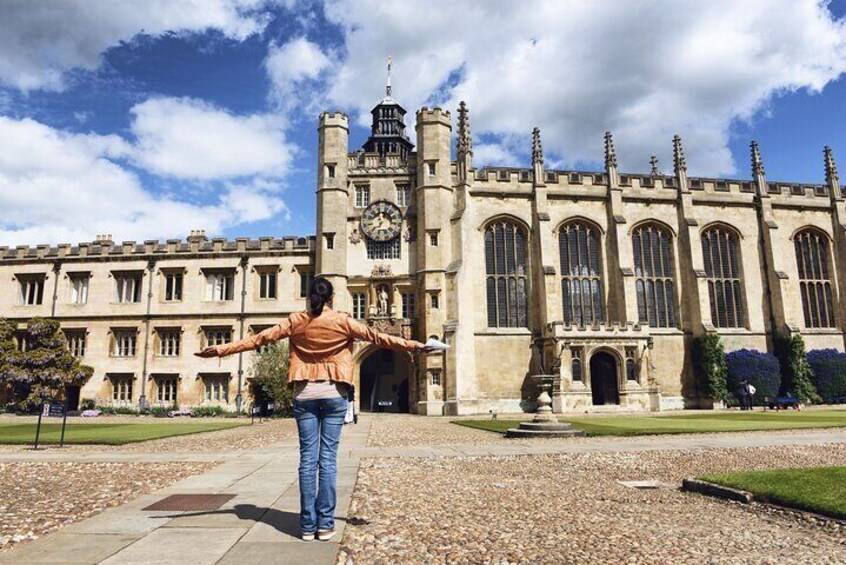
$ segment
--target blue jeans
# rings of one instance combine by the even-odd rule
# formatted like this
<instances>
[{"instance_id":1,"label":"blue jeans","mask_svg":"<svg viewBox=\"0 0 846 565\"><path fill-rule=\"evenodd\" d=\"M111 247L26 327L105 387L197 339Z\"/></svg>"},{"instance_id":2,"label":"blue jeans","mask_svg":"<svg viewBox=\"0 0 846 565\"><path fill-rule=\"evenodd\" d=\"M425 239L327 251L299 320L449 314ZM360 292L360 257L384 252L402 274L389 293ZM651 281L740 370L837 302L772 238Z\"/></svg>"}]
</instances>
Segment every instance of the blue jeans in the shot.
<instances>
[{"instance_id":1,"label":"blue jeans","mask_svg":"<svg viewBox=\"0 0 846 565\"><path fill-rule=\"evenodd\" d=\"M300 517L300 528L303 533L311 533L317 530L326 531L334 529L334 513L336 502L337 452L347 406L347 399L342 397L329 399L294 401L294 413L298 428L300 451L299 475L301 508Z\"/></svg>"}]
</instances>

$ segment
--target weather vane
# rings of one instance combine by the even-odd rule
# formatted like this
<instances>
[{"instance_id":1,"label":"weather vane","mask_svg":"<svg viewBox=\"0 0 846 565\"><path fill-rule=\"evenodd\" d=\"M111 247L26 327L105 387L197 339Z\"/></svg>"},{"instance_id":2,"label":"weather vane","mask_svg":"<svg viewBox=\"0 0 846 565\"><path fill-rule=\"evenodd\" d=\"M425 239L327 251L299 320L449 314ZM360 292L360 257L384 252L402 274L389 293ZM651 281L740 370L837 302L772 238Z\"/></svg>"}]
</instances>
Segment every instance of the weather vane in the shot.
<instances>
[{"instance_id":1,"label":"weather vane","mask_svg":"<svg viewBox=\"0 0 846 565\"><path fill-rule=\"evenodd\" d=\"M386 92L387 96L391 96L391 74L392 60L392 56L389 55L387 59L387 72L388 70L387 81Z\"/></svg>"}]
</instances>

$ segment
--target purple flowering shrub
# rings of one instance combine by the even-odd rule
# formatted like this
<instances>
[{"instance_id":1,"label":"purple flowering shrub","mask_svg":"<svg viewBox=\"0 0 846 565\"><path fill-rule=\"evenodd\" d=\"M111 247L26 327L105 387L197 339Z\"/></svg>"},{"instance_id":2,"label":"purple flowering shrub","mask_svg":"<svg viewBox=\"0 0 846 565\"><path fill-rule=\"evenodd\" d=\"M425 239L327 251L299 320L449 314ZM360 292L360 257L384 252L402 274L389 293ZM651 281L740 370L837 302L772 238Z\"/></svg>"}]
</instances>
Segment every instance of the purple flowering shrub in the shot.
<instances>
[{"instance_id":1,"label":"purple flowering shrub","mask_svg":"<svg viewBox=\"0 0 846 565\"><path fill-rule=\"evenodd\" d=\"M830 402L846 397L846 354L835 349L810 350L807 357L814 374L814 383L818 392L825 402Z\"/></svg>"},{"instance_id":2,"label":"purple flowering shrub","mask_svg":"<svg viewBox=\"0 0 846 565\"><path fill-rule=\"evenodd\" d=\"M744 380L748 381L755 387L756 392L753 398L754 403L758 405L764 404L764 398L775 398L778 394L781 381L780 366L778 360L774 355L754 350L742 349L726 354L727 376L727 387L729 392L739 398L740 383Z\"/></svg>"}]
</instances>

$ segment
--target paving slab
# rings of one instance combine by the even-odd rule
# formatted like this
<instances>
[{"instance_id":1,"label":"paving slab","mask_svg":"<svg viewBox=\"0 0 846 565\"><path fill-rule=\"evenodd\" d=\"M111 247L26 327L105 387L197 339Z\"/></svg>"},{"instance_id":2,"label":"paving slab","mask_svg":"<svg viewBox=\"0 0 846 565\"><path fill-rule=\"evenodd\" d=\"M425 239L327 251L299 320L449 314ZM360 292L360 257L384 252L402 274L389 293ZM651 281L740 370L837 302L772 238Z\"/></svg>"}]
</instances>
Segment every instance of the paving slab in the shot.
<instances>
[{"instance_id":1,"label":"paving slab","mask_svg":"<svg viewBox=\"0 0 846 565\"><path fill-rule=\"evenodd\" d=\"M99 563L137 540L142 535L112 534L84 534L64 531L60 531L30 543L13 551L0 554L0 563L5 564L29 565L42 564L71 565L91 565Z\"/></svg>"},{"instance_id":2,"label":"paving slab","mask_svg":"<svg viewBox=\"0 0 846 565\"><path fill-rule=\"evenodd\" d=\"M218 563L218 565L241 565L245 564L280 565L307 565L324 563L329 564L334 564L338 549L338 544L317 541L305 542L250 542L244 541L234 546Z\"/></svg>"},{"instance_id":3,"label":"paving slab","mask_svg":"<svg viewBox=\"0 0 846 565\"><path fill-rule=\"evenodd\" d=\"M211 565L220 560L233 545L247 532L247 528L162 528L152 532L103 561L103 565L171 565L179 563L190 563L194 565Z\"/></svg>"}]
</instances>

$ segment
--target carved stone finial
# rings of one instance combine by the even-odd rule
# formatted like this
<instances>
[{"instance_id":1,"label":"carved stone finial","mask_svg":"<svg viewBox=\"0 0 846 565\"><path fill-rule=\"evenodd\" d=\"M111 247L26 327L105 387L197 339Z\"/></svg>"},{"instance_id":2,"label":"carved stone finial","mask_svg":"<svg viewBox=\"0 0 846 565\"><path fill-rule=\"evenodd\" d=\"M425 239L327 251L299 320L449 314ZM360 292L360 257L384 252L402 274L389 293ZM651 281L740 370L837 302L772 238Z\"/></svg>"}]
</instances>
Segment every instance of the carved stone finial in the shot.
<instances>
[{"instance_id":1,"label":"carved stone finial","mask_svg":"<svg viewBox=\"0 0 846 565\"><path fill-rule=\"evenodd\" d=\"M459 105L458 120L458 129L457 150L459 154L472 154L472 143L470 131L469 111L465 102L461 101Z\"/></svg>"},{"instance_id":2,"label":"carved stone finial","mask_svg":"<svg viewBox=\"0 0 846 565\"><path fill-rule=\"evenodd\" d=\"M540 130L537 126L533 130L533 145L532 154L533 164L543 164L544 160L542 146L540 136Z\"/></svg>"},{"instance_id":3,"label":"carved stone finial","mask_svg":"<svg viewBox=\"0 0 846 565\"><path fill-rule=\"evenodd\" d=\"M759 148L757 141L752 140L750 144L752 173L753 177L760 175L765 175L765 171Z\"/></svg>"},{"instance_id":4,"label":"carved stone finial","mask_svg":"<svg viewBox=\"0 0 846 565\"><path fill-rule=\"evenodd\" d=\"M839 178L836 164L830 146L824 146L825 168L825 173L826 183L830 186L839 186Z\"/></svg>"},{"instance_id":5,"label":"carved stone finial","mask_svg":"<svg viewBox=\"0 0 846 565\"><path fill-rule=\"evenodd\" d=\"M650 159L651 171L651 176L655 177L660 176L660 172L658 168L658 160L657 156L653 154Z\"/></svg>"},{"instance_id":6,"label":"carved stone finial","mask_svg":"<svg viewBox=\"0 0 846 565\"><path fill-rule=\"evenodd\" d=\"M617 162L615 150L612 135L610 131L605 131L605 163L606 169L611 168L617 168Z\"/></svg>"},{"instance_id":7,"label":"carved stone finial","mask_svg":"<svg viewBox=\"0 0 846 565\"><path fill-rule=\"evenodd\" d=\"M687 169L681 139L679 135L675 135L673 139L674 173L678 174L683 171L686 173Z\"/></svg>"}]
</instances>

